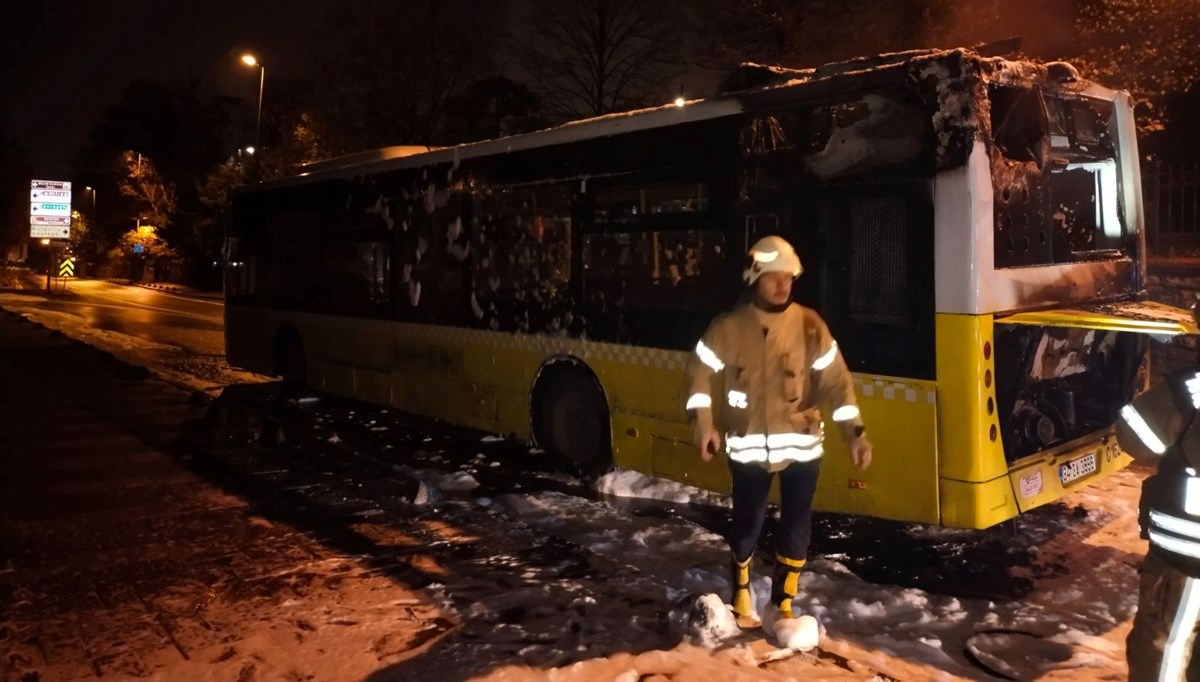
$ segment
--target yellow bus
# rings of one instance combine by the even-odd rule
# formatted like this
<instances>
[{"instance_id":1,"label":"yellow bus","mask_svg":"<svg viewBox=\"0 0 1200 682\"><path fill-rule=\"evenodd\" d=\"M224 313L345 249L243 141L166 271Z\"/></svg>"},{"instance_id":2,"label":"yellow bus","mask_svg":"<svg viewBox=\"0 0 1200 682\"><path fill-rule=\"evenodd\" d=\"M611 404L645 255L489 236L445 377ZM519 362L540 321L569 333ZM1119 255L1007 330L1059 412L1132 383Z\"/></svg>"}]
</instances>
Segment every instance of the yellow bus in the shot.
<instances>
[{"instance_id":1,"label":"yellow bus","mask_svg":"<svg viewBox=\"0 0 1200 682\"><path fill-rule=\"evenodd\" d=\"M683 364L712 317L735 302L747 246L761 235L777 233L795 245L806 268L794 296L824 316L856 378L861 408L875 447L875 463L865 474L854 471L842 443L829 442L815 504L819 510L962 528L987 528L1127 465L1111 430L1119 410L1147 381L1148 336L1196 332L1188 312L1145 301L1144 239L1135 129L1129 95L1086 82L1068 64L1016 62L959 49L895 54L801 70L747 65L729 74L714 97L570 123L543 131L446 148L393 147L312 164L298 175L242 188L233 199L234 227L228 240L226 334L229 364L326 391L533 442L585 476L616 466L724 493L731 486L726 461L702 462L691 444L682 392Z\"/></svg>"}]
</instances>

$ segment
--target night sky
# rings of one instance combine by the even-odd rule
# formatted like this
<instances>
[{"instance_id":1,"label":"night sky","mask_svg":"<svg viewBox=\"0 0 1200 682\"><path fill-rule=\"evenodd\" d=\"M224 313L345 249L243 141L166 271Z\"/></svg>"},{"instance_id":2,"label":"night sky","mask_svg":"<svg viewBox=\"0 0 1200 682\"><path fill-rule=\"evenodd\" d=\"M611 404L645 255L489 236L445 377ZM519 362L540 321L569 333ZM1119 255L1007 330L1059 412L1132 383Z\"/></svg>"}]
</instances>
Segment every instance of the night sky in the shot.
<instances>
[{"instance_id":1,"label":"night sky","mask_svg":"<svg viewBox=\"0 0 1200 682\"><path fill-rule=\"evenodd\" d=\"M257 99L258 71L241 65L236 58L246 50L256 53L267 67L267 96L273 75L285 75L305 69L305 46L312 38L324 10L333 0L218 0L170 2L159 0L63 0L50 3L31 3L6 18L0 34L3 44L0 62L0 132L20 140L31 152L39 175L48 179L69 179L71 159L105 109L119 99L127 83L141 77L165 83L181 83L190 72L200 74L204 83L216 93Z\"/></svg>"},{"instance_id":2,"label":"night sky","mask_svg":"<svg viewBox=\"0 0 1200 682\"><path fill-rule=\"evenodd\" d=\"M119 100L128 82L142 77L168 85L182 84L190 73L198 74L213 93L245 98L252 105L257 97L257 70L240 64L238 55L251 50L266 64L265 100L270 98L273 78L302 75L308 67L309 44L320 38L322 19L338 0L85 0L60 0L56 2L28 2L5 10L5 20L0 23L0 134L18 139L30 150L39 176L48 179L69 179L72 158L106 108ZM1012 0L1016 16L1040 16L1039 22L1017 21L1014 26L993 30L996 35L976 36L981 40L1021 34L1035 54L1048 45L1046 56L1057 54L1069 32L1065 16L1071 0ZM689 92L709 87L708 78L691 74L682 80ZM672 83L666 91L675 93L678 87Z\"/></svg>"}]
</instances>

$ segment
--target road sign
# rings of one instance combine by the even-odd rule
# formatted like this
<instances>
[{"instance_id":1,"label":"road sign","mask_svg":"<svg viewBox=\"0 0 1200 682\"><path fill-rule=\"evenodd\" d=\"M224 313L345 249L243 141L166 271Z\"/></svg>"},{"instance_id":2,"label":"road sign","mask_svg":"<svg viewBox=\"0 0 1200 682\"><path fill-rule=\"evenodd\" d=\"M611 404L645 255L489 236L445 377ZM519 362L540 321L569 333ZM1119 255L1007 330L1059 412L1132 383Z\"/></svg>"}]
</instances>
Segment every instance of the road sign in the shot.
<instances>
[{"instance_id":1,"label":"road sign","mask_svg":"<svg viewBox=\"0 0 1200 682\"><path fill-rule=\"evenodd\" d=\"M70 223L70 218L65 216L58 216L36 215L30 217L30 224L42 226L62 226L69 227Z\"/></svg>"},{"instance_id":2,"label":"road sign","mask_svg":"<svg viewBox=\"0 0 1200 682\"><path fill-rule=\"evenodd\" d=\"M68 200L68 203L54 202L31 202L30 216L63 216L69 218L71 215L71 206Z\"/></svg>"},{"instance_id":3,"label":"road sign","mask_svg":"<svg viewBox=\"0 0 1200 682\"><path fill-rule=\"evenodd\" d=\"M71 183L67 181L32 180L30 192L30 234L32 238L70 239L71 211Z\"/></svg>"},{"instance_id":4,"label":"road sign","mask_svg":"<svg viewBox=\"0 0 1200 682\"><path fill-rule=\"evenodd\" d=\"M32 216L30 229L31 238L38 239L46 238L53 239L70 239L70 218L51 216Z\"/></svg>"},{"instance_id":5,"label":"road sign","mask_svg":"<svg viewBox=\"0 0 1200 682\"><path fill-rule=\"evenodd\" d=\"M67 226L49 226L31 225L30 237L34 239L70 239L70 228Z\"/></svg>"},{"instance_id":6,"label":"road sign","mask_svg":"<svg viewBox=\"0 0 1200 682\"><path fill-rule=\"evenodd\" d=\"M144 252L144 248L142 244L136 243L135 242L133 249L134 253L139 253L139 254Z\"/></svg>"},{"instance_id":7,"label":"road sign","mask_svg":"<svg viewBox=\"0 0 1200 682\"><path fill-rule=\"evenodd\" d=\"M59 277L73 277L75 264L73 257L66 257L61 263L59 269Z\"/></svg>"},{"instance_id":8,"label":"road sign","mask_svg":"<svg viewBox=\"0 0 1200 682\"><path fill-rule=\"evenodd\" d=\"M50 189L71 191L71 182L66 181L31 180L31 189Z\"/></svg>"}]
</instances>

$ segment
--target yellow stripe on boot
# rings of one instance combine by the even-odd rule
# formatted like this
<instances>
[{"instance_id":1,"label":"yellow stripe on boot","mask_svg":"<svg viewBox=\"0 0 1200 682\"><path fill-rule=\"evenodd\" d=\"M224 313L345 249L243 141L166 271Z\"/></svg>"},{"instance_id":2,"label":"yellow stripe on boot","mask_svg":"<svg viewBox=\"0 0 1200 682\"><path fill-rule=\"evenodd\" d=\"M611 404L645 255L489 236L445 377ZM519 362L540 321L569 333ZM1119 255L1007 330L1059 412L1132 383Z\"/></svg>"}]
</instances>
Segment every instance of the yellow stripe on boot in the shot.
<instances>
[{"instance_id":1,"label":"yellow stripe on boot","mask_svg":"<svg viewBox=\"0 0 1200 682\"><path fill-rule=\"evenodd\" d=\"M807 561L800 559L793 559L777 554L775 574L772 587L773 599L778 605L780 618L794 618L792 607L793 600L798 590L798 582L801 571Z\"/></svg>"},{"instance_id":2,"label":"yellow stripe on boot","mask_svg":"<svg viewBox=\"0 0 1200 682\"><path fill-rule=\"evenodd\" d=\"M750 573L749 569L752 557L749 557L743 561L733 560L733 592L731 604L735 613L740 616L751 616L753 612L753 605L749 587L750 583Z\"/></svg>"}]
</instances>

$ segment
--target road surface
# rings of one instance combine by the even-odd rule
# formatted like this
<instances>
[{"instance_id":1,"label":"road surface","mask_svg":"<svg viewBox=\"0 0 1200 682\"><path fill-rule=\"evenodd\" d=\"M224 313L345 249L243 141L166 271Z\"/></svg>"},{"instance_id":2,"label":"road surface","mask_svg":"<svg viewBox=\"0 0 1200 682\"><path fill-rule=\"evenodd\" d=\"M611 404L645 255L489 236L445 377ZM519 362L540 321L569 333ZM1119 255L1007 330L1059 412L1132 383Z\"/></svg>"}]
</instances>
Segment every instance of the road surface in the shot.
<instances>
[{"instance_id":1,"label":"road surface","mask_svg":"<svg viewBox=\"0 0 1200 682\"><path fill-rule=\"evenodd\" d=\"M110 352L125 360L148 366L176 381L200 390L215 391L224 385L262 379L229 368L224 362L223 303L220 299L182 296L143 287L92 280L69 280L64 290L57 288L50 294L44 290L44 281L29 276L24 289L0 291L0 306L18 313Z\"/></svg>"}]
</instances>

